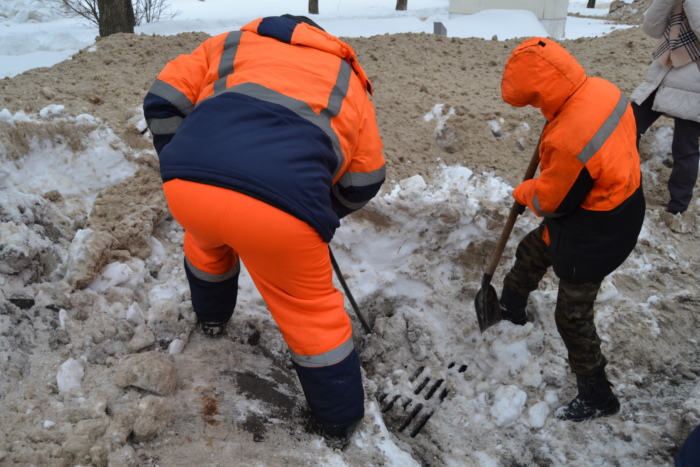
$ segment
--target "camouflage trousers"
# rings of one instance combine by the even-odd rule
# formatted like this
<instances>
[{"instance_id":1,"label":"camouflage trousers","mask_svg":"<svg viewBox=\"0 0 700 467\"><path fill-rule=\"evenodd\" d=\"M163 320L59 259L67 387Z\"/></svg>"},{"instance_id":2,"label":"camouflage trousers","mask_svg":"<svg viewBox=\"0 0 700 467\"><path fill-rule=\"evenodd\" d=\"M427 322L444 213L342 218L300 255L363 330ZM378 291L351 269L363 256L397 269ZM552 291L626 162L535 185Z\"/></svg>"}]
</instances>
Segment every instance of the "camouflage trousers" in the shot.
<instances>
[{"instance_id":1,"label":"camouflage trousers","mask_svg":"<svg viewBox=\"0 0 700 467\"><path fill-rule=\"evenodd\" d=\"M593 304L600 288L601 282L594 282L573 284L559 279L558 295L555 310L555 319L558 331L568 351L568 359L572 372L584 376L591 376L602 370L607 364L607 360L601 352L600 339L595 328ZM527 234L517 247L515 263L504 279L504 286L524 297L528 297L530 293L535 290L551 265L551 261L548 247L542 238L543 227L541 226Z\"/></svg>"}]
</instances>

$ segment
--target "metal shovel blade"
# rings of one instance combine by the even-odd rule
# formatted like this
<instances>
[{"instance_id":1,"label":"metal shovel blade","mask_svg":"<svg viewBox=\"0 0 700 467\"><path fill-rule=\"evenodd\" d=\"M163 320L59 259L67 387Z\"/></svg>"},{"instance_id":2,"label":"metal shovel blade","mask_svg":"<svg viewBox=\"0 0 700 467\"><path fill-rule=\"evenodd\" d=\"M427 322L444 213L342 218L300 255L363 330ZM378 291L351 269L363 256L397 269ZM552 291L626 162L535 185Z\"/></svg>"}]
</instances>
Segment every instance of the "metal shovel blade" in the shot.
<instances>
[{"instance_id":1,"label":"metal shovel blade","mask_svg":"<svg viewBox=\"0 0 700 467\"><path fill-rule=\"evenodd\" d=\"M482 286L477 293L475 299L475 306L480 332L482 333L488 328L496 324L502 320L501 310L497 294L493 286L487 283Z\"/></svg>"}]
</instances>

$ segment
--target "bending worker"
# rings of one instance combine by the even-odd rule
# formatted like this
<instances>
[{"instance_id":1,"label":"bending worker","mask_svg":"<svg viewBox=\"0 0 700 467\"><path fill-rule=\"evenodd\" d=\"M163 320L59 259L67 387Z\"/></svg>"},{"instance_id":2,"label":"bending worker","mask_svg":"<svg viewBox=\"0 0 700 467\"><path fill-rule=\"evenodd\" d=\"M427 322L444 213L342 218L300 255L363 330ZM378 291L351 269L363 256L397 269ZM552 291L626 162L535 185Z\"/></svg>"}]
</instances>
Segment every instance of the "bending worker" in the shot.
<instances>
[{"instance_id":1,"label":"bending worker","mask_svg":"<svg viewBox=\"0 0 700 467\"><path fill-rule=\"evenodd\" d=\"M240 264L242 260L289 347L292 361L316 424L330 446L344 449L364 413L364 396L358 355L353 347L351 320L344 309L344 295L334 287L328 245L340 223L339 219L361 208L377 194L385 178L385 161L373 106L368 96L373 90L351 47L325 31L306 17L285 16L260 18L235 31L209 38L189 55L182 55L165 65L145 97L144 111L159 157L165 195L173 217L184 227L184 265L194 308L203 331L210 336L222 335L236 304Z\"/></svg>"},{"instance_id":2,"label":"bending worker","mask_svg":"<svg viewBox=\"0 0 700 467\"><path fill-rule=\"evenodd\" d=\"M587 76L582 66L559 43L543 38L531 38L521 43L511 54L505 66L502 82L502 96L505 102L518 107L529 105L540 109L548 122L543 131L539 148L540 172L539 177L522 182L512 193L516 201L544 219L541 225L523 238L516 251L515 263L505 278L500 301L503 318L519 325L527 324L527 300L551 265L559 281L558 297L554 313L557 328L567 348L569 365L576 376L578 396L556 412L564 420L582 421L618 412L620 405L604 372L608 361L601 352L600 339L595 328L593 305L603 279L621 265L635 247L645 214L645 203L641 182L640 161L636 146L636 127L632 108L621 91L609 81Z\"/></svg>"}]
</instances>

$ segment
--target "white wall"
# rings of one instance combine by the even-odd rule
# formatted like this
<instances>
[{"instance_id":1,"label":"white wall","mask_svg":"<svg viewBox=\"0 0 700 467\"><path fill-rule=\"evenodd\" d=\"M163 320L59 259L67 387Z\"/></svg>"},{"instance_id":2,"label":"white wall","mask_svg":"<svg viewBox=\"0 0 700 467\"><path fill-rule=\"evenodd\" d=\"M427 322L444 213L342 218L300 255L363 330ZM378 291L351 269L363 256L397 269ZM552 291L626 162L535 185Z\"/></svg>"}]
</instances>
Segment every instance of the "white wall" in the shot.
<instances>
[{"instance_id":1,"label":"white wall","mask_svg":"<svg viewBox=\"0 0 700 467\"><path fill-rule=\"evenodd\" d=\"M550 36L553 38L563 38L565 34L565 26L569 0L450 0L449 5L449 10L450 16L465 14L473 14L483 10L496 9L528 10L533 12L540 20Z\"/></svg>"}]
</instances>

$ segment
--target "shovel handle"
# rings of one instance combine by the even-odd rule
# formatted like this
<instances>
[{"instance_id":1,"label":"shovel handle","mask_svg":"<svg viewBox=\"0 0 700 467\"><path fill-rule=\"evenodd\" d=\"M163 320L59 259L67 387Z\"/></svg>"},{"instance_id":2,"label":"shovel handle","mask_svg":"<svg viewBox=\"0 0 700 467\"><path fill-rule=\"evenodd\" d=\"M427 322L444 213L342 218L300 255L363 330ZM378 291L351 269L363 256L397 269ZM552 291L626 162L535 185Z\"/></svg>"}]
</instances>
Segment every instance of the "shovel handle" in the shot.
<instances>
[{"instance_id":1,"label":"shovel handle","mask_svg":"<svg viewBox=\"0 0 700 467\"><path fill-rule=\"evenodd\" d=\"M494 273L499 262L513 228L516 220L520 213L523 206L515 201L512 206L504 228L500 236L495 249L491 257L484 274L484 280L489 282ZM539 164L539 150L542 136L541 134L523 179L525 181L533 178Z\"/></svg>"}]
</instances>

